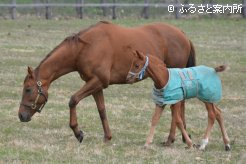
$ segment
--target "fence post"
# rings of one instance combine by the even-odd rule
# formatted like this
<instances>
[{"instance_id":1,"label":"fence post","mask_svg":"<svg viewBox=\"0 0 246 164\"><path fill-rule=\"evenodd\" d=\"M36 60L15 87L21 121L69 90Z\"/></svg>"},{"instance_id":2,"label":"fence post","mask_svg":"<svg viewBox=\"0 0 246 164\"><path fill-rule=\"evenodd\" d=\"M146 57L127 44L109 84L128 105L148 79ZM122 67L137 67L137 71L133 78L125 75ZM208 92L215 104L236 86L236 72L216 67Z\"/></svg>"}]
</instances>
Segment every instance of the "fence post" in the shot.
<instances>
[{"instance_id":1,"label":"fence post","mask_svg":"<svg viewBox=\"0 0 246 164\"><path fill-rule=\"evenodd\" d=\"M180 5L179 0L175 0L175 4L177 5L175 8L175 18L178 19L181 17L181 13L178 11L180 11L180 7L177 6Z\"/></svg>"},{"instance_id":2,"label":"fence post","mask_svg":"<svg viewBox=\"0 0 246 164\"><path fill-rule=\"evenodd\" d=\"M115 4L112 8L112 19L116 19L116 7ZM113 0L114 5L116 2L116 0Z\"/></svg>"},{"instance_id":3,"label":"fence post","mask_svg":"<svg viewBox=\"0 0 246 164\"><path fill-rule=\"evenodd\" d=\"M149 0L144 0L144 3L145 5L142 11L141 16L142 17L146 19L150 18L149 17L148 13L148 9L149 7L148 6Z\"/></svg>"},{"instance_id":4,"label":"fence post","mask_svg":"<svg viewBox=\"0 0 246 164\"><path fill-rule=\"evenodd\" d=\"M242 13L241 11L243 18L246 18L246 0L242 0L242 6L243 4L242 11Z\"/></svg>"},{"instance_id":5,"label":"fence post","mask_svg":"<svg viewBox=\"0 0 246 164\"><path fill-rule=\"evenodd\" d=\"M40 13L40 6L39 8L37 4L40 4L40 0L34 0L34 3L37 5L34 7L36 14L36 16L40 17L38 16L42 15Z\"/></svg>"},{"instance_id":6,"label":"fence post","mask_svg":"<svg viewBox=\"0 0 246 164\"><path fill-rule=\"evenodd\" d=\"M83 19L84 8L82 6L78 6L78 8L76 5L76 10L77 14L80 19ZM76 4L81 4L79 5L84 4L84 0L76 0Z\"/></svg>"},{"instance_id":7,"label":"fence post","mask_svg":"<svg viewBox=\"0 0 246 164\"><path fill-rule=\"evenodd\" d=\"M46 12L45 15L46 19L51 19L51 7L49 5L49 0L46 0L45 8Z\"/></svg>"},{"instance_id":8,"label":"fence post","mask_svg":"<svg viewBox=\"0 0 246 164\"><path fill-rule=\"evenodd\" d=\"M104 6L100 7L102 8L103 16L106 17L107 15L107 8ZM103 5L103 4L107 3L107 0L101 0L101 4Z\"/></svg>"},{"instance_id":9,"label":"fence post","mask_svg":"<svg viewBox=\"0 0 246 164\"><path fill-rule=\"evenodd\" d=\"M213 19L215 16L214 12L213 14L214 10L214 7L212 7L210 11L211 12L212 12L210 15ZM214 4L214 0L210 0L209 2L212 6Z\"/></svg>"},{"instance_id":10,"label":"fence post","mask_svg":"<svg viewBox=\"0 0 246 164\"><path fill-rule=\"evenodd\" d=\"M184 12L183 15L184 13L187 17L189 14L188 9L190 8L188 7L184 7ZM184 0L184 4L187 5L189 5L189 3L190 5L189 0Z\"/></svg>"},{"instance_id":11,"label":"fence post","mask_svg":"<svg viewBox=\"0 0 246 164\"><path fill-rule=\"evenodd\" d=\"M202 0L203 5L205 5L205 7L206 5L205 10L211 13L207 13L211 16L209 17L214 17L213 11L213 7L208 6L208 8L207 5L213 5L214 1L212 0Z\"/></svg>"},{"instance_id":12,"label":"fence post","mask_svg":"<svg viewBox=\"0 0 246 164\"><path fill-rule=\"evenodd\" d=\"M12 7L10 8L11 18L12 19L16 19L16 0L12 0Z\"/></svg>"}]
</instances>

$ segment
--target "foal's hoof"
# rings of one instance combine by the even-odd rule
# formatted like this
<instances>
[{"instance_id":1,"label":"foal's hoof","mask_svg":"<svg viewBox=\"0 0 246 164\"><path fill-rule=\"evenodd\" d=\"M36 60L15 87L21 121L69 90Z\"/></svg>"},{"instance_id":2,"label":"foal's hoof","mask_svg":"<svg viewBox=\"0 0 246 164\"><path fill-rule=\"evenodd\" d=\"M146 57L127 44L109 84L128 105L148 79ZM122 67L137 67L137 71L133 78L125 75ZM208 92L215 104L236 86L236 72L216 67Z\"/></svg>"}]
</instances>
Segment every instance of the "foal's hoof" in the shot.
<instances>
[{"instance_id":1,"label":"foal's hoof","mask_svg":"<svg viewBox=\"0 0 246 164\"><path fill-rule=\"evenodd\" d=\"M80 143L82 143L84 136L83 131L80 131L79 134L76 135L76 137Z\"/></svg>"},{"instance_id":2,"label":"foal's hoof","mask_svg":"<svg viewBox=\"0 0 246 164\"><path fill-rule=\"evenodd\" d=\"M171 140L173 141L166 141L165 143L165 141L161 143L164 147L168 147L172 145L171 144L176 140Z\"/></svg>"},{"instance_id":3,"label":"foal's hoof","mask_svg":"<svg viewBox=\"0 0 246 164\"><path fill-rule=\"evenodd\" d=\"M145 143L144 145L144 149L148 149L149 148L151 143Z\"/></svg>"},{"instance_id":4,"label":"foal's hoof","mask_svg":"<svg viewBox=\"0 0 246 164\"><path fill-rule=\"evenodd\" d=\"M174 143L175 139L172 139L168 137L167 141L162 142L161 144L164 146L171 146L172 143Z\"/></svg>"},{"instance_id":5,"label":"foal's hoof","mask_svg":"<svg viewBox=\"0 0 246 164\"><path fill-rule=\"evenodd\" d=\"M199 144L193 144L193 148L194 148L199 150L201 145Z\"/></svg>"},{"instance_id":6,"label":"foal's hoof","mask_svg":"<svg viewBox=\"0 0 246 164\"><path fill-rule=\"evenodd\" d=\"M194 150L198 148L199 147L195 144L191 144L193 145L187 146L184 148L188 150L189 149L190 150Z\"/></svg>"},{"instance_id":7,"label":"foal's hoof","mask_svg":"<svg viewBox=\"0 0 246 164\"><path fill-rule=\"evenodd\" d=\"M231 149L229 144L225 145L225 151L230 151Z\"/></svg>"},{"instance_id":8,"label":"foal's hoof","mask_svg":"<svg viewBox=\"0 0 246 164\"><path fill-rule=\"evenodd\" d=\"M197 149L201 151L205 151L206 149L206 145L202 145L198 144L197 147Z\"/></svg>"}]
</instances>

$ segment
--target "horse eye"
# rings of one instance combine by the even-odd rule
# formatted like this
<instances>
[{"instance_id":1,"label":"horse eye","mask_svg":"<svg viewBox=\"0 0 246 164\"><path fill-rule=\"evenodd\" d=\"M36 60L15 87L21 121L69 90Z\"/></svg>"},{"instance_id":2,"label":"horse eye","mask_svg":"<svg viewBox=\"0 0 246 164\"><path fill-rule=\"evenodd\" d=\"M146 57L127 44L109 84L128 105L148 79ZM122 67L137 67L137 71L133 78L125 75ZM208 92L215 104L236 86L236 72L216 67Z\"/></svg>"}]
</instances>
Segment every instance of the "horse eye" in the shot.
<instances>
[{"instance_id":1,"label":"horse eye","mask_svg":"<svg viewBox=\"0 0 246 164\"><path fill-rule=\"evenodd\" d=\"M138 63L137 65L136 63L135 68L138 69L139 67Z\"/></svg>"},{"instance_id":2,"label":"horse eye","mask_svg":"<svg viewBox=\"0 0 246 164\"><path fill-rule=\"evenodd\" d=\"M26 88L25 91L27 93L29 93L33 90L30 88Z\"/></svg>"}]
</instances>

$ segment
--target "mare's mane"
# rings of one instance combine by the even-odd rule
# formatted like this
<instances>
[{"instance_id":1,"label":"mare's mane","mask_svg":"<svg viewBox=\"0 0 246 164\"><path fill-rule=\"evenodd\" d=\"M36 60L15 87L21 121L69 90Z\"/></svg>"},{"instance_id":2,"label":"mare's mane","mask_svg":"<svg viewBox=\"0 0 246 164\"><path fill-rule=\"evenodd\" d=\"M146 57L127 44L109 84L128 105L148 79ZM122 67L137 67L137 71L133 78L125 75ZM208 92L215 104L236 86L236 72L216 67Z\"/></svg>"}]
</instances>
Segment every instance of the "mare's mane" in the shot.
<instances>
[{"instance_id":1,"label":"mare's mane","mask_svg":"<svg viewBox=\"0 0 246 164\"><path fill-rule=\"evenodd\" d=\"M45 61L58 49L65 44L70 44L68 45L73 44L78 44L80 42L86 42L84 41L80 38L80 34L81 32L78 33L74 34L73 34L67 37L58 45L50 52L49 52L45 58L41 61L38 67Z\"/></svg>"}]
</instances>

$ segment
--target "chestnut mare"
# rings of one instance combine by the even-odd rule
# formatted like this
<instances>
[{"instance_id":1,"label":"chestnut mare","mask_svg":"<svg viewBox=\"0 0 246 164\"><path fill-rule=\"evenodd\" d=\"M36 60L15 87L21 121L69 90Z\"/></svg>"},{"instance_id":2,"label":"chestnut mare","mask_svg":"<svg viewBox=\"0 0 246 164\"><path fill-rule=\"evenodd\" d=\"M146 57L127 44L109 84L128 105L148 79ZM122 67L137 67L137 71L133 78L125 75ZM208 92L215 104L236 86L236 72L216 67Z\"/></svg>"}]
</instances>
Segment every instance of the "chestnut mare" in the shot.
<instances>
[{"instance_id":1,"label":"chestnut mare","mask_svg":"<svg viewBox=\"0 0 246 164\"><path fill-rule=\"evenodd\" d=\"M48 90L52 82L58 78L68 73L75 71L79 73L81 78L85 83L76 93L72 95L69 102L70 114L70 120L69 124L79 142L83 141L83 132L79 130L77 121L76 106L85 97L92 95L96 103L104 131L104 140L106 141L112 138L106 114L103 92L104 89L113 84L126 84L126 77L132 61L132 50L136 49L143 52L154 54L170 67L189 67L195 65L195 52L192 43L184 34L181 30L173 26L161 23L157 23L133 28L127 28L116 25L109 22L102 21L88 28L83 30L76 34L68 37L49 53L44 60L40 62L39 66L34 70L28 66L28 73L24 81L23 92L18 114L21 122L28 122L35 113L41 111L48 99Z\"/></svg>"},{"instance_id":2,"label":"chestnut mare","mask_svg":"<svg viewBox=\"0 0 246 164\"><path fill-rule=\"evenodd\" d=\"M195 89L196 91L194 95L189 98L197 97L204 102L208 113L208 125L202 143L199 147L200 150L204 150L208 143L209 138L215 119L216 119L219 124L221 130L226 151L230 150L229 138L226 132L221 111L216 105L215 107L214 101L219 101L221 97L221 83L219 78L216 73L224 71L226 67L224 65L217 67L214 69L204 66L194 67L191 69L167 69L166 65L160 60L154 56L146 56L142 53L137 51L133 53L133 57L134 56L131 67L126 80L130 84L135 82L140 81L138 77L140 72L145 71L145 77L150 77L154 82L154 90L165 90L160 92L157 93L165 96L160 98L165 98L165 103L161 106L165 106L167 104L171 104L172 116L172 127L177 125L181 131L184 137L189 149L193 146L192 142L185 129L181 116L181 100L186 98L185 97L177 98L178 94L173 93L180 90L175 89L171 83L176 83L180 80L177 78L183 79L179 76L187 76L180 71L185 70L182 72L188 72L192 81L193 78L195 83L197 76L199 80L195 85ZM148 135L145 146L148 146L152 141L154 134L156 124L152 124L149 135ZM161 114L163 110L160 110L160 112L156 112L157 115L153 118L152 122L158 122L160 118ZM175 132L175 128L171 128L170 133L169 140L174 139ZM201 77L209 78L209 80L200 81ZM208 86L204 87L205 86L204 81L208 82L212 87ZM213 84L219 84L216 86L220 89L216 89ZM160 102L155 100L155 97L153 97L154 101L158 104ZM175 74L171 74L170 71L176 71ZM184 94L183 89L181 91L182 96ZM208 98L205 102L203 97ZM188 83L190 89L191 84L192 83ZM167 90L171 87L170 92ZM176 72L180 72L176 75L175 77ZM220 92L217 95L216 91ZM202 96L199 95L202 91ZM196 75L200 72L199 76ZM184 84L181 84L182 87ZM192 71L195 70L196 72Z\"/></svg>"}]
</instances>

